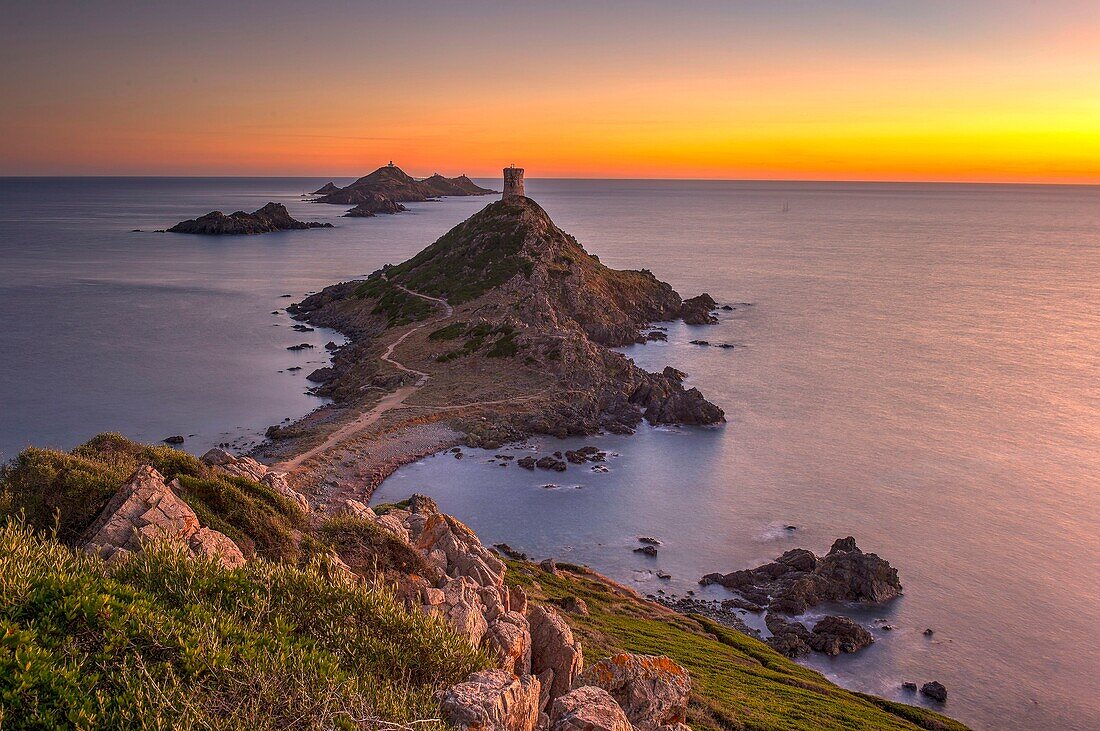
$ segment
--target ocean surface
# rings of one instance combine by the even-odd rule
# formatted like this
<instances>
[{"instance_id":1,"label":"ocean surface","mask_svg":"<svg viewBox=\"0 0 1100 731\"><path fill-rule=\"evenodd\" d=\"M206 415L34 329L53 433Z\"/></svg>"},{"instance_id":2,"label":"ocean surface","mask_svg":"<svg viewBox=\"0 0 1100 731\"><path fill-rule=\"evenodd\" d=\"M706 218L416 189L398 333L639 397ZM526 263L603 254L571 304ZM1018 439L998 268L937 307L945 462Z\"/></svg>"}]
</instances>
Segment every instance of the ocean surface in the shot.
<instances>
[{"instance_id":1,"label":"ocean surface","mask_svg":"<svg viewBox=\"0 0 1100 731\"><path fill-rule=\"evenodd\" d=\"M498 468L477 450L462 461L439 455L405 467L383 484L378 501L425 491L472 526L486 542L504 541L531 554L584 563L638 588L721 597L725 590L694 586L701 574L755 566L794 546L824 553L835 538L849 535L899 568L906 595L885 608L846 611L868 623L883 618L895 627L858 655L808 661L841 685L909 702L924 702L899 690L902 681L942 681L950 694L942 710L980 729L1100 729L1100 649L1100 188L1002 186L529 180L528 191L569 232L610 267L648 268L687 297L703 291L737 307L713 327L669 326L667 341L622 350L645 368L677 367L727 414L728 424L715 429L643 428L635 436L539 441L530 448L548 451L592 443L612 452L607 475L572 466L565 474ZM332 332L294 332L282 308L313 290L405 259L489 201L477 197L410 205L410 213L372 219L339 219L344 208L300 201L325 179L0 179L0 460L31 444L68 448L106 429L151 442L178 433L195 453L220 442L248 445L269 425L304 414L320 402L305 393L305 374L322 364ZM212 210L252 210L270 200L284 203L298 219L332 221L338 228L216 239L148 232ZM642 533L664 541L656 560L632 553ZM729 350L689 345L697 338L736 345ZM311 351L286 351L301 341L319 346ZM654 578L658 567L674 575L669 583Z\"/></svg>"}]
</instances>

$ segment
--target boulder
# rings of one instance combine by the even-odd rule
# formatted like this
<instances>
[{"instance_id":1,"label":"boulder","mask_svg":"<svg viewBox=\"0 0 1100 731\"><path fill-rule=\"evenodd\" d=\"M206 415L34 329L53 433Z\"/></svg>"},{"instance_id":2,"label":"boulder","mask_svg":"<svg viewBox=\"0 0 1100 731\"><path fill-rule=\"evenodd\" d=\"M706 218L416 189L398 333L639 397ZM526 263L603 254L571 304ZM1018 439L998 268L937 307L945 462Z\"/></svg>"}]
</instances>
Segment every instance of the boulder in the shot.
<instances>
[{"instance_id":1,"label":"boulder","mask_svg":"<svg viewBox=\"0 0 1100 731\"><path fill-rule=\"evenodd\" d=\"M710 313L717 307L717 304L709 294L704 293L695 297L684 300L680 308L679 315L685 324L694 325L701 325L718 323L718 319Z\"/></svg>"},{"instance_id":2,"label":"boulder","mask_svg":"<svg viewBox=\"0 0 1100 731\"><path fill-rule=\"evenodd\" d=\"M840 616L827 616L815 624L808 643L813 649L834 656L844 653L854 653L872 644L874 640L870 632L849 618Z\"/></svg>"},{"instance_id":3,"label":"boulder","mask_svg":"<svg viewBox=\"0 0 1100 731\"><path fill-rule=\"evenodd\" d=\"M471 579L463 576L454 578L446 577L440 587L445 598L437 607L438 611L457 633L465 637L474 648L479 647L489 626L484 616L484 609L479 596L477 583Z\"/></svg>"},{"instance_id":4,"label":"boulder","mask_svg":"<svg viewBox=\"0 0 1100 731\"><path fill-rule=\"evenodd\" d=\"M623 710L606 690L593 686L585 686L576 689L554 700L549 713L550 723L550 731L633 731L633 727Z\"/></svg>"},{"instance_id":5,"label":"boulder","mask_svg":"<svg viewBox=\"0 0 1100 731\"><path fill-rule=\"evenodd\" d=\"M836 540L828 554L820 558L806 549L794 549L785 553L772 562L753 569L736 571L729 574L709 573L699 581L704 585L716 583L738 592L746 599L776 612L800 614L825 601L883 602L899 596L902 590L897 571L874 553L862 553L852 537Z\"/></svg>"},{"instance_id":6,"label":"boulder","mask_svg":"<svg viewBox=\"0 0 1100 731\"><path fill-rule=\"evenodd\" d=\"M572 690L575 680L580 673L583 666L583 654L580 642L574 638L572 631L563 618L551 607L540 605L530 605L528 610L532 647L532 671L541 678L549 671L548 699L552 701Z\"/></svg>"},{"instance_id":7,"label":"boulder","mask_svg":"<svg viewBox=\"0 0 1100 731\"><path fill-rule=\"evenodd\" d=\"M501 668L519 675L529 674L531 670L531 639L528 621L520 612L508 611L499 616L489 624L485 639L486 648L499 660Z\"/></svg>"},{"instance_id":8,"label":"boulder","mask_svg":"<svg viewBox=\"0 0 1100 731\"><path fill-rule=\"evenodd\" d=\"M508 671L494 669L474 673L463 682L451 687L443 694L440 704L443 720L456 728L474 731L533 731L539 719L540 683L531 675L518 676Z\"/></svg>"},{"instance_id":9,"label":"boulder","mask_svg":"<svg viewBox=\"0 0 1100 731\"><path fill-rule=\"evenodd\" d=\"M217 561L230 568L243 564L245 559L238 546L224 534L201 526L195 513L165 482L163 476L150 465L141 465L129 478L107 504L79 542L84 549L108 558L127 552L140 551L147 540L165 540L183 545L191 552Z\"/></svg>"},{"instance_id":10,"label":"boulder","mask_svg":"<svg viewBox=\"0 0 1100 731\"><path fill-rule=\"evenodd\" d=\"M932 681L922 685L920 689L921 694L941 703L946 701L947 697L947 691L944 685L936 681Z\"/></svg>"},{"instance_id":11,"label":"boulder","mask_svg":"<svg viewBox=\"0 0 1100 731\"><path fill-rule=\"evenodd\" d=\"M805 626L798 622L789 622L783 619L778 614L770 613L765 617L765 623L772 636L766 639L766 643L774 649L787 657L796 658L809 653L813 649L810 644L810 632Z\"/></svg>"},{"instance_id":12,"label":"boulder","mask_svg":"<svg viewBox=\"0 0 1100 731\"><path fill-rule=\"evenodd\" d=\"M607 691L621 707L632 724L643 731L651 731L677 726L685 721L691 684L689 675L685 669L667 657L623 653L601 660L590 667L578 680L579 685L594 685Z\"/></svg>"}]
</instances>

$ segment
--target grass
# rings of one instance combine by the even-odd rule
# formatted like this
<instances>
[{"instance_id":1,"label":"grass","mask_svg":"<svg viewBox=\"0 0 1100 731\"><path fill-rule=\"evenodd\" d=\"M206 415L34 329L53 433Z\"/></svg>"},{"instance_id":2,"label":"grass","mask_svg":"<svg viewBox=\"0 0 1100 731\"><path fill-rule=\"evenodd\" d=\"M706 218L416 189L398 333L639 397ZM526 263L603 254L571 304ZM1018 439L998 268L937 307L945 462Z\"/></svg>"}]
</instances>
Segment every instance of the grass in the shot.
<instances>
[{"instance_id":1,"label":"grass","mask_svg":"<svg viewBox=\"0 0 1100 731\"><path fill-rule=\"evenodd\" d=\"M418 321L430 316L436 312L434 305L426 300L406 292L387 279L377 277L368 280L359 285L353 293L356 298L376 300L371 314L386 316L388 327L398 326Z\"/></svg>"},{"instance_id":2,"label":"grass","mask_svg":"<svg viewBox=\"0 0 1100 731\"><path fill-rule=\"evenodd\" d=\"M432 341L447 340L452 340L462 336L466 331L467 323L463 322L453 322L428 334L428 340Z\"/></svg>"},{"instance_id":3,"label":"grass","mask_svg":"<svg viewBox=\"0 0 1100 731\"><path fill-rule=\"evenodd\" d=\"M34 529L56 530L58 539L71 544L79 538L130 474L141 464L152 464L167 480L180 479L180 497L194 510L202 524L224 533L237 542L246 555L258 555L271 559L297 560L298 556L296 533L308 521L297 505L264 484L215 471L190 454L164 446L141 445L116 434L103 434L69 452L29 448L0 471L0 517L21 515Z\"/></svg>"},{"instance_id":4,"label":"grass","mask_svg":"<svg viewBox=\"0 0 1100 731\"><path fill-rule=\"evenodd\" d=\"M388 277L415 291L445 298L454 306L474 299L520 274L530 277L534 265L521 251L530 228L520 219L514 203L498 201L457 226L412 258L388 270Z\"/></svg>"},{"instance_id":5,"label":"grass","mask_svg":"<svg viewBox=\"0 0 1100 731\"><path fill-rule=\"evenodd\" d=\"M317 528L317 538L326 546L336 551L351 568L362 575L376 575L394 571L409 574L424 575L428 573L428 567L421 554L386 530L378 526L370 520L346 516L329 518Z\"/></svg>"},{"instance_id":6,"label":"grass","mask_svg":"<svg viewBox=\"0 0 1100 731\"><path fill-rule=\"evenodd\" d=\"M818 673L786 659L761 642L706 619L675 614L638 599L594 577L582 568L560 564L561 576L553 576L526 562L509 562L507 581L523 586L534 600L558 602L571 595L585 599L590 616L566 615L575 632L581 637L588 662L619 652L667 655L690 671L693 687L687 723L696 731L715 730L773 731L839 729L866 731L930 729L949 731L963 731L966 726L927 710L851 692L835 686Z\"/></svg>"},{"instance_id":7,"label":"grass","mask_svg":"<svg viewBox=\"0 0 1100 731\"><path fill-rule=\"evenodd\" d=\"M353 582L315 562L303 569L256 560L231 571L164 545L154 546L115 566L76 552L14 520L0 526L0 724L6 729L374 729L373 718L400 723L439 717L433 694L489 662L436 619L406 613L386 590ZM417 725L419 729L443 729L439 722Z\"/></svg>"}]
</instances>

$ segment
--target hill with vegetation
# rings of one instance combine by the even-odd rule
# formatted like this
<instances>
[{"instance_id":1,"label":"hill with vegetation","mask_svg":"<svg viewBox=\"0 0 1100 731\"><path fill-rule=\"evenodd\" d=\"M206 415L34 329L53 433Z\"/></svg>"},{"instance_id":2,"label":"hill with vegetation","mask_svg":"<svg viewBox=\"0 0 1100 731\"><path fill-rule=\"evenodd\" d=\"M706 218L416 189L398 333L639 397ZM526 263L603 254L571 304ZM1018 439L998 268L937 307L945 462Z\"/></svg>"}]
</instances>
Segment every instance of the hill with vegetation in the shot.
<instances>
[{"instance_id":1,"label":"hill with vegetation","mask_svg":"<svg viewBox=\"0 0 1100 731\"><path fill-rule=\"evenodd\" d=\"M351 500L337 512L302 506L259 464L214 450L201 460L169 448L142 445L105 434L69 453L29 448L0 472L0 724L12 729L293 729L470 728L533 731L539 707L561 729L577 718L569 699L592 698L633 724L644 710L662 709L695 729L965 729L962 725L929 711L843 690L758 641L702 617L678 615L580 567L504 561L483 547L470 530L420 497L373 511ZM193 553L171 533L144 532L138 549L105 560L83 547L82 538L136 465L169 479L164 485L206 523L226 531L248 559L233 567ZM648 672L645 698L629 672ZM471 710L493 714L487 723L465 722ZM541 699L539 682L546 683L552 702Z\"/></svg>"}]
</instances>

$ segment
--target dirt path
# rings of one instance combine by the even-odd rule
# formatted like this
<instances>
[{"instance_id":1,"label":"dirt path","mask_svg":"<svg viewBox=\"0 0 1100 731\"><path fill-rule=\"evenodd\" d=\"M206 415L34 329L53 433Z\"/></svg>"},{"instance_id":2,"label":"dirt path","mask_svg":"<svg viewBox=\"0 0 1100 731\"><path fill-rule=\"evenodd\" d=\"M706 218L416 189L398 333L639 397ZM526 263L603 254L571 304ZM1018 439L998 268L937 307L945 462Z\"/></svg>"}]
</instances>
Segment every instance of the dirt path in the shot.
<instances>
[{"instance_id":1,"label":"dirt path","mask_svg":"<svg viewBox=\"0 0 1100 731\"><path fill-rule=\"evenodd\" d=\"M400 289L409 294L440 305L444 308L444 314L413 327L388 346L380 358L403 372L417 376L417 381L412 386L404 386L382 398L373 408L353 421L339 428L329 435L323 443L289 460L276 464L273 469L289 472L293 471L310 459L329 450L348 439L358 434L376 422L386 412L403 405L405 400L425 386L430 376L426 373L406 366L392 357L395 348L412 334L428 326L450 317L453 313L453 308L444 300L410 290L403 286L395 285Z\"/></svg>"}]
</instances>

